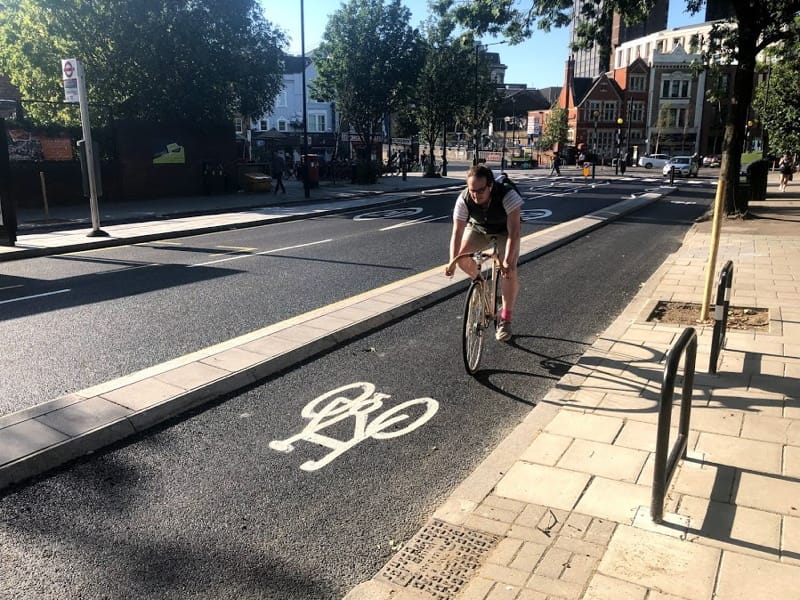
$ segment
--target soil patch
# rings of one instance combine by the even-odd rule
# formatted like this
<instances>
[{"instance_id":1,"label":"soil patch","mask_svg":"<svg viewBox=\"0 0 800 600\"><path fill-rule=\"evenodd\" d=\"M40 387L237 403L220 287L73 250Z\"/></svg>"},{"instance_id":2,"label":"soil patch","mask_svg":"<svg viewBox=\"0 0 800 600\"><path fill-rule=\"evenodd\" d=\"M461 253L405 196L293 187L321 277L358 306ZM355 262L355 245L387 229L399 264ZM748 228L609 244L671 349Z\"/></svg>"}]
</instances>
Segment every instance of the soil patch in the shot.
<instances>
[{"instance_id":1,"label":"soil patch","mask_svg":"<svg viewBox=\"0 0 800 600\"><path fill-rule=\"evenodd\" d=\"M689 326L695 326L699 324L699 317L702 305L696 303L663 301L659 301L646 320L669 324L673 324ZM768 331L769 327L769 310L765 308L755 308L728 306L726 329ZM714 306L709 307L708 322L713 322Z\"/></svg>"}]
</instances>

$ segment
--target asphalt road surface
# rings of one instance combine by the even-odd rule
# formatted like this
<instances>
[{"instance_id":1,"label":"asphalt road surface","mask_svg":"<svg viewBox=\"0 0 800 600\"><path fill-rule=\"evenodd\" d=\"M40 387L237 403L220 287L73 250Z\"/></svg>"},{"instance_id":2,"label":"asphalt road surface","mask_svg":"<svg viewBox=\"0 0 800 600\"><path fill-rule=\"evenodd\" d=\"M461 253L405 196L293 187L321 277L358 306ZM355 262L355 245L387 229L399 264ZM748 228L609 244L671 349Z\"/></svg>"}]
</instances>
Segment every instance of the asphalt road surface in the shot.
<instances>
[{"instance_id":1,"label":"asphalt road surface","mask_svg":"<svg viewBox=\"0 0 800 600\"><path fill-rule=\"evenodd\" d=\"M447 189L376 210L357 211L331 216L135 245L18 261L0 264L0 338L9 341L0 357L0 372L4 373L4 392L0 398L0 415L128 374L442 264L446 259L454 192ZM553 180L519 178L526 199L524 235L598 209L655 184L638 180L616 185L586 182L551 184Z\"/></svg>"},{"instance_id":2,"label":"asphalt road surface","mask_svg":"<svg viewBox=\"0 0 800 600\"><path fill-rule=\"evenodd\" d=\"M458 483L512 430L629 302L646 279L680 243L692 220L706 208L711 194L674 194L652 206L520 267L521 291L512 344L489 343L482 369L474 379L464 373L459 350L463 292L187 416L0 495L0 598L28 599L97 598L262 598L286 600L339 599L356 584L371 577L406 539L412 536ZM334 420L344 407L358 409L361 419Z\"/></svg>"}]
</instances>

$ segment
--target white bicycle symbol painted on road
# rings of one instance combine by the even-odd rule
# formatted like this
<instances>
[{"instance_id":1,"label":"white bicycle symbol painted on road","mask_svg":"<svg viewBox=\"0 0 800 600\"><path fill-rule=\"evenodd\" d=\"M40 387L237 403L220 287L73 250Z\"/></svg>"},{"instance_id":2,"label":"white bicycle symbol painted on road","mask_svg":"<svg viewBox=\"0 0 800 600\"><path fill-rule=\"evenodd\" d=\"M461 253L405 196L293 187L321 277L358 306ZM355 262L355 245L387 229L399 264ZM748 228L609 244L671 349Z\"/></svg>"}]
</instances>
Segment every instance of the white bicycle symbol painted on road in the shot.
<instances>
[{"instance_id":1,"label":"white bicycle symbol painted on road","mask_svg":"<svg viewBox=\"0 0 800 600\"><path fill-rule=\"evenodd\" d=\"M548 209L526 209L521 211L521 217L524 223L533 220L542 219L548 217L552 215L552 211Z\"/></svg>"},{"instance_id":2,"label":"white bicycle symbol painted on road","mask_svg":"<svg viewBox=\"0 0 800 600\"><path fill-rule=\"evenodd\" d=\"M412 216L421 213L424 209L421 207L403 207L405 208L385 209L360 214L353 217L353 220L365 220L402 218Z\"/></svg>"},{"instance_id":3,"label":"white bicycle symbol painted on road","mask_svg":"<svg viewBox=\"0 0 800 600\"><path fill-rule=\"evenodd\" d=\"M304 462L299 469L306 471L314 471L323 467L357 444L369 438L383 440L402 436L416 429L431 419L438 410L440 404L432 398L419 398L401 403L383 412L370 421L367 416L383 407L383 401L392 396L375 392L375 385L367 382L356 382L330 391L309 402L302 410L301 416L310 421L300 433L283 440L273 440L268 444L271 449L287 453L293 451L295 442L305 441L330 448L330 452L321 459ZM344 441L319 433L321 431L349 418L354 418L352 438ZM405 410L418 405L424 412L413 420ZM357 397L352 399L342 394L352 390L361 392ZM393 427L407 420L403 427L395 429Z\"/></svg>"}]
</instances>

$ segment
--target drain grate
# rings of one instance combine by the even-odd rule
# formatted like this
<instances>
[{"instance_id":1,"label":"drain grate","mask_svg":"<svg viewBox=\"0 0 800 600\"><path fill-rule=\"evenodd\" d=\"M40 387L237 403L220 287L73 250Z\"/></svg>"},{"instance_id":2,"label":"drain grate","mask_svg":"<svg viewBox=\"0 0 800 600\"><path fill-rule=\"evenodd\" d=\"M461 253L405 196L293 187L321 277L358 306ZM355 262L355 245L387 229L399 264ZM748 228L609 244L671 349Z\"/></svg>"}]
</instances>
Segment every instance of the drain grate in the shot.
<instances>
[{"instance_id":1,"label":"drain grate","mask_svg":"<svg viewBox=\"0 0 800 600\"><path fill-rule=\"evenodd\" d=\"M481 565L485 556L496 544L500 538L494 535L445 523L434 519L415 535L405 546L381 571L377 577L395 585L412 588L427 593L434 600L450 600L465 586Z\"/></svg>"}]
</instances>

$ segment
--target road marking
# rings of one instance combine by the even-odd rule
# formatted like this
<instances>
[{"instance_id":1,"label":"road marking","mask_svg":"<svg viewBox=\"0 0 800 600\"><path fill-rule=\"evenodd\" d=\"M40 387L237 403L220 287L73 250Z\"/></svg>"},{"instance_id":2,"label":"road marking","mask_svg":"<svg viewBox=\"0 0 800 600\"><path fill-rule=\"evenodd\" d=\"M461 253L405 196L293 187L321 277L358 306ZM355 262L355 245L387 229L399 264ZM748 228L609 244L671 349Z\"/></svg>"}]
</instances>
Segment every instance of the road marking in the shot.
<instances>
[{"instance_id":1,"label":"road marking","mask_svg":"<svg viewBox=\"0 0 800 600\"><path fill-rule=\"evenodd\" d=\"M409 217L421 213L424 209L421 207L403 207L405 208L386 209L362 213L353 217L353 220L366 220L383 219Z\"/></svg>"},{"instance_id":2,"label":"road marking","mask_svg":"<svg viewBox=\"0 0 800 600\"><path fill-rule=\"evenodd\" d=\"M0 290L5 290L23 287L23 285L21 284L14 284L16 285L12 285L1 287L0 286Z\"/></svg>"},{"instance_id":3,"label":"road marking","mask_svg":"<svg viewBox=\"0 0 800 600\"><path fill-rule=\"evenodd\" d=\"M409 226L448 218L451 215L444 215L439 217L431 216L421 217L421 218L390 226L379 229L379 231L385 231L397 228L400 228Z\"/></svg>"},{"instance_id":4,"label":"road marking","mask_svg":"<svg viewBox=\"0 0 800 600\"><path fill-rule=\"evenodd\" d=\"M263 255L312 246L322 244L333 241L333 239L326 239L308 243L301 244L254 253L239 254L220 259L193 264L186 266L191 267L204 266L256 256Z\"/></svg>"},{"instance_id":5,"label":"road marking","mask_svg":"<svg viewBox=\"0 0 800 600\"><path fill-rule=\"evenodd\" d=\"M521 211L521 217L524 222L527 222L532 220L541 219L548 217L552 215L552 211L548 209L526 209Z\"/></svg>"},{"instance_id":6,"label":"road marking","mask_svg":"<svg viewBox=\"0 0 800 600\"><path fill-rule=\"evenodd\" d=\"M432 418L439 408L439 403L431 398L419 398L407 401L388 409L368 423L367 416L383 407L383 401L392 396L386 394L375 392L375 385L367 382L356 382L330 391L309 402L301 412L301 416L310 421L300 433L283 440L274 440L269 443L269 447L274 450L288 453L294 451L294 442L305 441L332 449L329 453L320 459L307 461L300 465L300 469L306 471L315 471L325 466L354 446L367 439L388 439L404 435L416 429ZM352 439L343 441L317 433L350 417L354 418ZM413 420L408 414L402 411L416 405L423 407L423 413ZM362 391L354 400L341 394L351 390ZM394 426L405 421L409 422L403 427L393 430ZM324 406L320 406L324 401L329 401Z\"/></svg>"},{"instance_id":7,"label":"road marking","mask_svg":"<svg viewBox=\"0 0 800 600\"><path fill-rule=\"evenodd\" d=\"M32 295L0 301L0 304L5 304L33 299L55 295L64 293L71 292L71 289L63 289L55 291L39 294Z\"/></svg>"}]
</instances>

